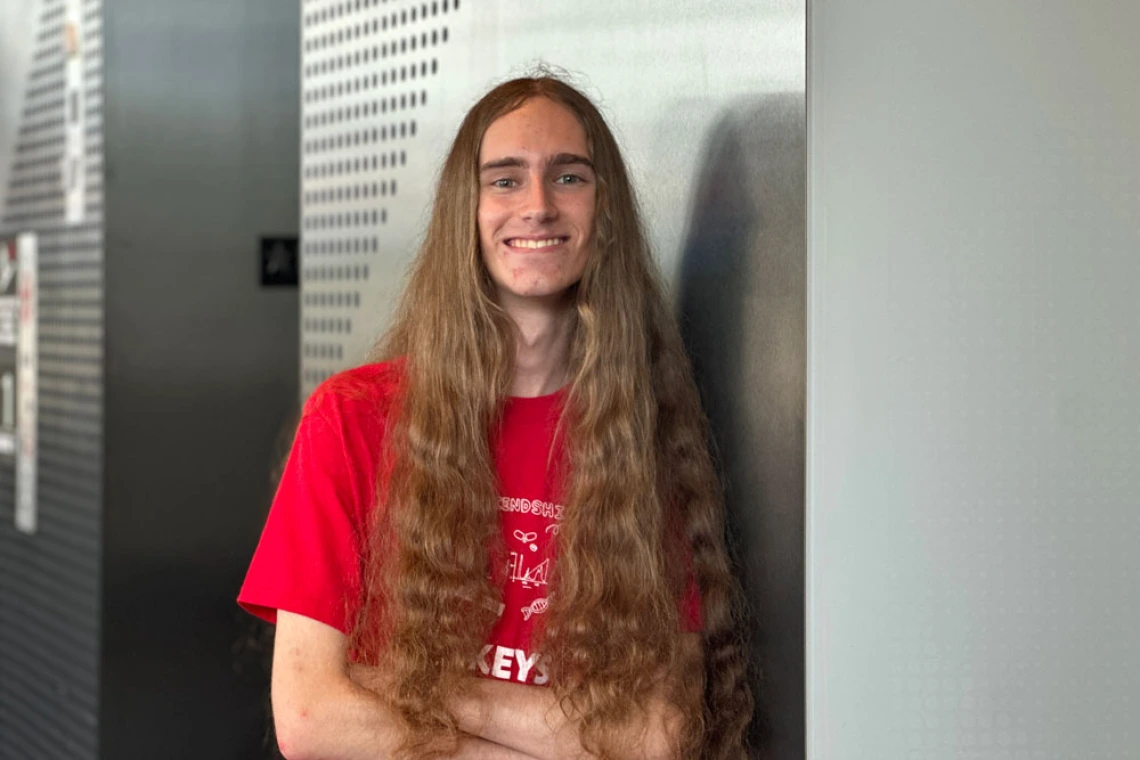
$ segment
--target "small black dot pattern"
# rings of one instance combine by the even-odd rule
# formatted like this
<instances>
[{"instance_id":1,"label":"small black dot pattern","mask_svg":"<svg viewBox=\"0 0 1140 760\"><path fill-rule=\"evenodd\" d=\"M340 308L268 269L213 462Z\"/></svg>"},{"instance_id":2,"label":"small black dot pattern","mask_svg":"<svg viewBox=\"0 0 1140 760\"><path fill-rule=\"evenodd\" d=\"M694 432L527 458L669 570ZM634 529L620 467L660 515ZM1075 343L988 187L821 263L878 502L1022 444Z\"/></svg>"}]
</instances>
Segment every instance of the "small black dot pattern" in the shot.
<instances>
[{"instance_id":1,"label":"small black dot pattern","mask_svg":"<svg viewBox=\"0 0 1140 760\"><path fill-rule=\"evenodd\" d=\"M452 36L452 27L462 0L302 0L302 162L301 223L302 390L304 394L355 357L346 353L361 306L361 293L369 288L372 258L381 251L386 226L391 222L391 205L399 196L410 153L414 153L425 108L429 105L434 82L441 73L440 55Z\"/></svg>"}]
</instances>

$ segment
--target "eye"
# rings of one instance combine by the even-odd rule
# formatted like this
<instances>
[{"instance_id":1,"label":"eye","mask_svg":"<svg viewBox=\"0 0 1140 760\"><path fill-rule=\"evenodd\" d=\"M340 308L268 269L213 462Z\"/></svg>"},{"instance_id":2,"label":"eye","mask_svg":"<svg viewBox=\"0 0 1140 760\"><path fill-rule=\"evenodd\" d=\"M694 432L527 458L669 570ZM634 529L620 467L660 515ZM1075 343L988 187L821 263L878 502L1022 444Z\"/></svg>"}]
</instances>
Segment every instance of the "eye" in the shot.
<instances>
[{"instance_id":1,"label":"eye","mask_svg":"<svg viewBox=\"0 0 1140 760\"><path fill-rule=\"evenodd\" d=\"M491 181L491 187L502 189L507 189L515 186L516 183L514 179L508 178L499 178Z\"/></svg>"},{"instance_id":2,"label":"eye","mask_svg":"<svg viewBox=\"0 0 1140 760\"><path fill-rule=\"evenodd\" d=\"M555 181L559 184L580 184L585 182L585 179L579 175L571 173L566 173L559 176Z\"/></svg>"}]
</instances>

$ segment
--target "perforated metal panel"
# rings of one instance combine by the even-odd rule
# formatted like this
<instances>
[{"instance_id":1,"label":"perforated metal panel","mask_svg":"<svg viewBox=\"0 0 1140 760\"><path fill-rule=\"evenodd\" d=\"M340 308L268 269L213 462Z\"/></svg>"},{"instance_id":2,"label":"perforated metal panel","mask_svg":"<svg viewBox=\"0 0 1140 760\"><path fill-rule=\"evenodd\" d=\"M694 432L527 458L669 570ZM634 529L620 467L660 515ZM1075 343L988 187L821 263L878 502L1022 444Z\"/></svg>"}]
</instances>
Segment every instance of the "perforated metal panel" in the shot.
<instances>
[{"instance_id":1,"label":"perforated metal panel","mask_svg":"<svg viewBox=\"0 0 1140 760\"><path fill-rule=\"evenodd\" d=\"M424 2L390 2L378 0L311 0L302 3L302 393L306 394L320 381L344 365L358 362L375 337L377 304L386 303L395 283L375 280L377 258L406 255L407 231L417 225L424 199L417 194L411 204L403 200L411 153L413 171L420 171L436 157L425 157L419 133L422 116L438 87L441 71L438 53L451 40L451 25L462 10L459 0ZM390 222L403 221L394 231Z\"/></svg>"},{"instance_id":2,"label":"perforated metal panel","mask_svg":"<svg viewBox=\"0 0 1140 760\"><path fill-rule=\"evenodd\" d=\"M64 26L69 10L64 0L41 0L34 15L32 60L23 93L6 93L23 99L13 151L0 157L8 166L0 238L31 230L39 234L39 525L35 535L18 534L13 527L14 468L10 458L0 458L0 759L73 760L96 756L102 461L102 330L103 265L101 1L91 0L77 4L82 70L81 97L86 195L81 223L67 225L61 166L65 151L66 99Z\"/></svg>"}]
</instances>

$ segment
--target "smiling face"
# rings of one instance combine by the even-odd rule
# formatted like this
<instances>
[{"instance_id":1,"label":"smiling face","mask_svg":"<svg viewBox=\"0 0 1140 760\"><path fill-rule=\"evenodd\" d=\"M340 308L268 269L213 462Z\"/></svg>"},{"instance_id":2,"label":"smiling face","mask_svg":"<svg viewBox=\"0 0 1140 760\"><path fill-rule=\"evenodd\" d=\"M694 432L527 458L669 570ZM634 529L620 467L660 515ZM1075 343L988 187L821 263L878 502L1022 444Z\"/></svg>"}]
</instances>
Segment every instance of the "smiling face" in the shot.
<instances>
[{"instance_id":1,"label":"smiling face","mask_svg":"<svg viewBox=\"0 0 1140 760\"><path fill-rule=\"evenodd\" d=\"M596 178L590 158L585 131L573 112L549 98L534 98L492 122L484 134L479 155L480 187L477 217L482 258L498 291L500 303L505 307L520 303L561 303L566 292L582 278L593 245Z\"/></svg>"}]
</instances>

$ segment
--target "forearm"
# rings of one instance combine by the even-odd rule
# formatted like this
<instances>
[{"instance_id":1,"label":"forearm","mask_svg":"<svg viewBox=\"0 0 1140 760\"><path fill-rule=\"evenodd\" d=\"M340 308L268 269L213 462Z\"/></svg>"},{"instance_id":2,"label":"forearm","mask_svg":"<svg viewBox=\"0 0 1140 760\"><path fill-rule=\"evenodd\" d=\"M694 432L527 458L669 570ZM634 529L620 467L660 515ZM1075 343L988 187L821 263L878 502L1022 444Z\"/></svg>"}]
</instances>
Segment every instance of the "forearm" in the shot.
<instances>
[{"instance_id":1,"label":"forearm","mask_svg":"<svg viewBox=\"0 0 1140 760\"><path fill-rule=\"evenodd\" d=\"M403 734L397 718L374 693L347 680L304 704L275 704L275 716L278 729L278 741L283 756L289 760L389 760L402 742ZM532 760L528 755L479 737L463 735L454 754L447 756L455 760Z\"/></svg>"},{"instance_id":2,"label":"forearm","mask_svg":"<svg viewBox=\"0 0 1140 760\"><path fill-rule=\"evenodd\" d=\"M280 750L287 760L389 760L405 741L404 723L378 695L389 694L388 680L379 669L348 663L348 638L340 631L322 622L285 610L278 610L271 688L274 718ZM526 755L477 737L461 734L452 760L529 760Z\"/></svg>"},{"instance_id":3,"label":"forearm","mask_svg":"<svg viewBox=\"0 0 1140 760\"><path fill-rule=\"evenodd\" d=\"M536 760L532 756L502 745L481 738L468 735L464 735L460 740L459 746L455 754L448 756L453 760Z\"/></svg>"},{"instance_id":4,"label":"forearm","mask_svg":"<svg viewBox=\"0 0 1140 760\"><path fill-rule=\"evenodd\" d=\"M400 742L400 730L395 718L374 694L345 679L323 684L323 688L307 692L302 700L292 695L274 693L273 706L278 742L283 756L289 760L307 760L311 758L327 758L331 760L379 760L390 757Z\"/></svg>"},{"instance_id":5,"label":"forearm","mask_svg":"<svg viewBox=\"0 0 1140 760\"><path fill-rule=\"evenodd\" d=\"M565 714L551 689L476 678L468 694L456 701L453 707L461 730L484 739L518 750L541 760L586 760L595 757L583 747L576 721ZM674 734L679 722L663 700L656 699L648 709L632 718L611 735L610 750L623 760L663 760L674 758Z\"/></svg>"}]
</instances>

